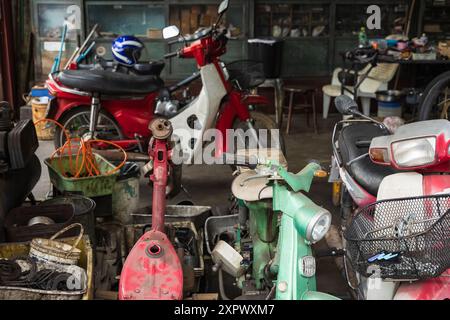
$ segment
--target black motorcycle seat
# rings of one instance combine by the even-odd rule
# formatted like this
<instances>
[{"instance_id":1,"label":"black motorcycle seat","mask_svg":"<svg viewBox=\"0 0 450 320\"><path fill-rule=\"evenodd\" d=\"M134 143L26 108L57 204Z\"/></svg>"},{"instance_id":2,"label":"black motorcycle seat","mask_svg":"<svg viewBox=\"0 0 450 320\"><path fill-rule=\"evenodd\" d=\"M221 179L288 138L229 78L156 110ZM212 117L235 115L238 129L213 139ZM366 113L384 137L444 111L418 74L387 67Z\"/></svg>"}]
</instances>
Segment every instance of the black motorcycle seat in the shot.
<instances>
[{"instance_id":1,"label":"black motorcycle seat","mask_svg":"<svg viewBox=\"0 0 450 320\"><path fill-rule=\"evenodd\" d=\"M371 140L376 137L387 135L388 133L381 129L378 125L371 123L359 123L355 124L349 125L342 129L338 141L340 154L343 160L344 166L357 183L372 195L376 196L380 185L383 178L397 172L393 168L376 164L372 162L369 156L357 160L348 165L350 161L355 159L360 156L368 153Z\"/></svg>"},{"instance_id":2,"label":"black motorcycle seat","mask_svg":"<svg viewBox=\"0 0 450 320\"><path fill-rule=\"evenodd\" d=\"M158 76L154 75L144 75L126 74L118 72L114 72L109 70L96 70L63 70L58 76L59 81L65 86L87 92L92 93L112 95L139 94L147 94L158 90L164 86L162 79Z\"/></svg>"},{"instance_id":3,"label":"black motorcycle seat","mask_svg":"<svg viewBox=\"0 0 450 320\"><path fill-rule=\"evenodd\" d=\"M145 75L149 75L160 76L161 73L165 66L165 62L161 60L159 61L153 61L142 63L137 63L130 67L121 65L114 61L110 60L106 60L102 58L97 58L94 64L78 64L78 70L94 70L92 69L100 70L106 70L124 73L126 74Z\"/></svg>"},{"instance_id":4,"label":"black motorcycle seat","mask_svg":"<svg viewBox=\"0 0 450 320\"><path fill-rule=\"evenodd\" d=\"M140 75L155 75L159 76L164 68L165 66L165 62L163 61L151 61L153 62L136 64L132 67L136 73Z\"/></svg>"}]
</instances>

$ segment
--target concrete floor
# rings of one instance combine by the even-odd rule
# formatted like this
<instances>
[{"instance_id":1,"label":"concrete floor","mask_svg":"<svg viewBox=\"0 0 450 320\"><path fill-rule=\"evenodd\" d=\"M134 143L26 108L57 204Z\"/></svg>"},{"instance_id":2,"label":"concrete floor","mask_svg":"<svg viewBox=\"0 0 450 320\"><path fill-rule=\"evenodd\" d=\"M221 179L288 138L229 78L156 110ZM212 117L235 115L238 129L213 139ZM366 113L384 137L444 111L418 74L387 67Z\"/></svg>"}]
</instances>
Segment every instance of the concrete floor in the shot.
<instances>
[{"instance_id":1,"label":"concrete floor","mask_svg":"<svg viewBox=\"0 0 450 320\"><path fill-rule=\"evenodd\" d=\"M332 117L327 120L319 119L319 134L314 134L312 129L306 128L304 117L300 115L295 117L293 121L293 127L290 135L285 137L288 164L290 172L299 172L311 159L318 160L326 168L330 166L331 148L331 130L338 117ZM233 178L229 166L211 165L196 165L183 168L183 184L193 202L197 205L219 206L227 204L230 197L230 188ZM348 298L346 282L342 279L334 263L333 259L329 258L318 259L318 289L342 297ZM337 216L336 208L331 203L331 185L327 183L327 179L316 179L309 194L316 203L324 207ZM39 183L33 192L37 199L44 199L50 188L50 183L46 166L42 164L42 175ZM151 191L147 179L141 178L140 207L144 208L151 204ZM41 142L37 154L42 161L53 152L53 141ZM326 244L322 240L315 248L326 248ZM180 201L179 197L168 202L174 203Z\"/></svg>"}]
</instances>

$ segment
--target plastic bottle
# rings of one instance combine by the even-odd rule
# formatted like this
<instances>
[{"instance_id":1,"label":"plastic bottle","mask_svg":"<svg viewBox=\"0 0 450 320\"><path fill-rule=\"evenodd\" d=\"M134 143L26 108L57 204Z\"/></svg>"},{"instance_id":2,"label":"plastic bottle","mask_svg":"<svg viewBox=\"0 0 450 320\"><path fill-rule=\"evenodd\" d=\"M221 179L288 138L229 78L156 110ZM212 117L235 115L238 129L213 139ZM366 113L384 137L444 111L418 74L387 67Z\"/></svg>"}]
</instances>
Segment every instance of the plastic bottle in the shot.
<instances>
[{"instance_id":1,"label":"plastic bottle","mask_svg":"<svg viewBox=\"0 0 450 320\"><path fill-rule=\"evenodd\" d=\"M366 31L365 27L361 27L359 34L359 47L362 48L367 46L367 38Z\"/></svg>"}]
</instances>

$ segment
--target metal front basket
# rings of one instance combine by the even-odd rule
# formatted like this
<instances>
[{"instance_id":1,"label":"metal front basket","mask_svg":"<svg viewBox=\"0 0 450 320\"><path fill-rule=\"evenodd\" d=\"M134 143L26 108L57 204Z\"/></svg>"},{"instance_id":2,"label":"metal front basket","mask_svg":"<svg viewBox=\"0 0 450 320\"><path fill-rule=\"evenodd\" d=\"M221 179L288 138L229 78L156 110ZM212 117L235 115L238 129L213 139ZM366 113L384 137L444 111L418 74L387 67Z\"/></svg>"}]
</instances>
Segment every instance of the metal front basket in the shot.
<instances>
[{"instance_id":1,"label":"metal front basket","mask_svg":"<svg viewBox=\"0 0 450 320\"><path fill-rule=\"evenodd\" d=\"M347 250L353 266L359 273L367 277L376 275L383 279L404 280L416 280L437 277L450 267L450 195L421 197L389 200L377 202L366 207L357 213L350 225L345 231L344 236L347 241Z\"/></svg>"},{"instance_id":2,"label":"metal front basket","mask_svg":"<svg viewBox=\"0 0 450 320\"><path fill-rule=\"evenodd\" d=\"M264 66L262 62L247 60L241 60L230 63L226 66L230 76L230 80L238 85L239 88L243 90L249 90L257 87L262 84L265 80L264 71Z\"/></svg>"}]
</instances>

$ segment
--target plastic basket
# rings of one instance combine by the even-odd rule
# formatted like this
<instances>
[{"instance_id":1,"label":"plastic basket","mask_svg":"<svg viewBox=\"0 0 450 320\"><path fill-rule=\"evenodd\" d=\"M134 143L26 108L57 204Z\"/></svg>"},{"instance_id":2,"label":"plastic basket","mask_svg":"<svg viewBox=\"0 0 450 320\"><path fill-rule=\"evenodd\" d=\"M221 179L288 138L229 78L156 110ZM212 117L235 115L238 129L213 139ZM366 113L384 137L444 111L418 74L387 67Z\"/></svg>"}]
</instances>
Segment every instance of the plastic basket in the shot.
<instances>
[{"instance_id":1,"label":"plastic basket","mask_svg":"<svg viewBox=\"0 0 450 320\"><path fill-rule=\"evenodd\" d=\"M249 90L257 87L262 84L265 80L264 71L264 66L262 62L247 60L239 60L226 65L230 76L230 80L238 85L239 89L244 90Z\"/></svg>"},{"instance_id":2,"label":"plastic basket","mask_svg":"<svg viewBox=\"0 0 450 320\"><path fill-rule=\"evenodd\" d=\"M347 250L353 266L359 273L367 277L375 273L383 279L404 280L416 280L437 277L450 267L450 194L440 196L433 196L387 200L374 203L364 208L355 216L350 225L345 231L344 236L348 243Z\"/></svg>"},{"instance_id":3,"label":"plastic basket","mask_svg":"<svg viewBox=\"0 0 450 320\"><path fill-rule=\"evenodd\" d=\"M76 178L66 177L63 175L69 171L69 156L64 156L60 158L46 159L45 163L48 167L50 179L55 188L62 192L69 192L80 193L87 197L94 197L111 195L119 172L106 175L104 174L111 172L115 167L102 157L95 153L95 158L101 175L93 177ZM75 162L76 156L72 156L73 163ZM81 176L84 175L82 171Z\"/></svg>"}]
</instances>

